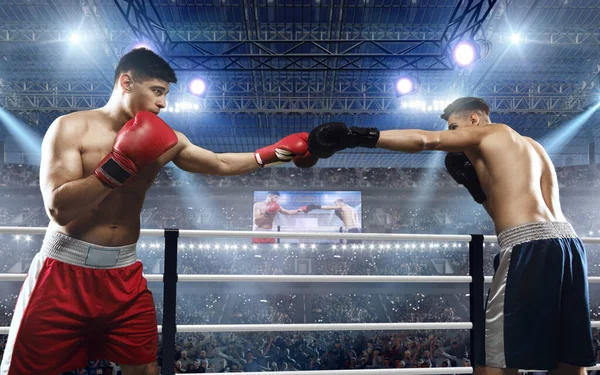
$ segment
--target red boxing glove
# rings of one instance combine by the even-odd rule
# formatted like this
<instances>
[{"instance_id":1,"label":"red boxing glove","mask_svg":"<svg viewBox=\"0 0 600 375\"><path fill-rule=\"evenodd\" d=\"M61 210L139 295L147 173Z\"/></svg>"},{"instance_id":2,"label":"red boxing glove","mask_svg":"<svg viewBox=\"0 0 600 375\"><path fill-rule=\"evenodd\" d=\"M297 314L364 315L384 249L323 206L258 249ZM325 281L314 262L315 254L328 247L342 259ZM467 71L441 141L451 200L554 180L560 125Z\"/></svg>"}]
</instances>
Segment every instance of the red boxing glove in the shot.
<instances>
[{"instance_id":1,"label":"red boxing glove","mask_svg":"<svg viewBox=\"0 0 600 375\"><path fill-rule=\"evenodd\" d=\"M261 165L265 165L292 161L295 156L301 156L306 154L308 150L307 140L308 138L308 133L304 132L305 133L297 133L289 135L272 145L256 150L255 155L256 162Z\"/></svg>"},{"instance_id":2,"label":"red boxing glove","mask_svg":"<svg viewBox=\"0 0 600 375\"><path fill-rule=\"evenodd\" d=\"M279 212L281 208L276 202L271 202L267 207L267 209L265 213L265 216L271 216Z\"/></svg>"},{"instance_id":3,"label":"red boxing glove","mask_svg":"<svg viewBox=\"0 0 600 375\"><path fill-rule=\"evenodd\" d=\"M136 176L146 167L178 143L177 135L168 125L157 116L150 112L140 112L132 119L128 121L118 133L113 144L113 150L99 163L94 172L95 176L103 183L109 187L114 188L123 186L130 178Z\"/></svg>"}]
</instances>

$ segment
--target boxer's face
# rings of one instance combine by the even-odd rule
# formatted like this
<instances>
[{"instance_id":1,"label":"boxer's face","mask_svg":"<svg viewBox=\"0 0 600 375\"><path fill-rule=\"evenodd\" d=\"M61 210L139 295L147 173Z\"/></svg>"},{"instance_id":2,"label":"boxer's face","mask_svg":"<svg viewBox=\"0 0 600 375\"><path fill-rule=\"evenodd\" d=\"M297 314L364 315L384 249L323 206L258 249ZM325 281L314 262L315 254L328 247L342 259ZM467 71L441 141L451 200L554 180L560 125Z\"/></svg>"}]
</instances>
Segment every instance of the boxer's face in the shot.
<instances>
[{"instance_id":1,"label":"boxer's face","mask_svg":"<svg viewBox=\"0 0 600 375\"><path fill-rule=\"evenodd\" d=\"M122 74L120 78L119 82L124 93L124 106L129 115L133 117L139 112L144 111L148 111L158 115L160 110L166 107L166 95L168 94L170 87L169 83L158 79L151 78L144 80L133 80L132 76L128 74Z\"/></svg>"},{"instance_id":2,"label":"boxer's face","mask_svg":"<svg viewBox=\"0 0 600 375\"><path fill-rule=\"evenodd\" d=\"M275 195L269 195L269 202L278 202L279 198L279 196Z\"/></svg>"}]
</instances>

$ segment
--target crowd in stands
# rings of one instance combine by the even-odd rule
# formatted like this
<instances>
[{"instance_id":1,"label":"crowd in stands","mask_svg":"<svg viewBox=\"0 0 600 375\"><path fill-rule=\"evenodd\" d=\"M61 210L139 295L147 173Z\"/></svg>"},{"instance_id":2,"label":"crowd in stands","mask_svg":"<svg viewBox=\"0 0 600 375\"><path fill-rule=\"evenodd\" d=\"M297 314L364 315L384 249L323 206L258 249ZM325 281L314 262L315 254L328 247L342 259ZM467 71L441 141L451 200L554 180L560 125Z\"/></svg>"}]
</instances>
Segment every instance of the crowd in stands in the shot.
<instances>
[{"instance_id":1,"label":"crowd in stands","mask_svg":"<svg viewBox=\"0 0 600 375\"><path fill-rule=\"evenodd\" d=\"M468 365L468 331L419 332L371 332L319 333L307 332L224 334L183 334L178 337L176 373L227 372L417 367L450 367ZM468 248L466 243L402 242L367 241L353 244L335 243L316 243L311 247L283 241L277 249L271 245L253 246L248 240L181 240L178 255L178 272L185 274L259 274L264 275L297 274L297 260L309 260L309 273L321 275L468 275ZM409 294L375 290L371 293L324 293L302 294L287 292L283 289L276 294L254 293L233 293L223 294L182 291L177 300L177 324L339 323L460 321L468 320L469 298L464 295ZM200 176L168 168L160 171L156 186L202 186L218 188L239 187L277 189L310 188L321 189L344 188L388 188L457 187L443 170L384 168L363 169L345 168L309 169L279 168L263 169L244 176L232 177ZM493 225L481 207L470 205L458 208L436 207L411 208L387 204L396 197L388 192L379 192L362 207L363 232L420 233L494 233ZM248 205L234 202L201 207L180 202L168 203L145 206L140 219L144 228L172 227L200 229L251 230L252 221ZM0 272L24 272L41 243L41 237L0 235ZM12 204L7 198L7 205L0 205L0 225L45 226L49 221L43 209L35 204ZM563 205L563 210L581 236L600 236L600 210L592 205ZM599 172L594 165L557 169L560 186L568 188L600 186ZM1 165L0 170L0 187L36 186L38 170L32 166ZM163 240L141 238L137 252L148 273L162 273ZM9 326L20 283L12 283L5 289L0 289L0 326ZM119 375L118 364L95 360L73 374ZM600 276L600 246L588 245L589 275ZM493 274L493 259L499 248L488 243L484 255L486 276ZM592 318L600 321L600 298L592 293ZM162 294L154 292L158 322L163 321ZM434 259L445 262L443 272L436 266Z\"/></svg>"},{"instance_id":2,"label":"crowd in stands","mask_svg":"<svg viewBox=\"0 0 600 375\"><path fill-rule=\"evenodd\" d=\"M353 188L379 187L384 188L440 187L456 187L457 185L443 169L425 168L390 168L314 168L310 169L292 168L276 168L260 169L252 173L240 176L229 176L225 177L188 173L175 168L163 168L159 173L155 181L155 186L229 187L276 188L322 188L326 187ZM556 168L560 187L600 187L600 169L598 164ZM39 186L39 167L30 165L12 164L1 164L0 169L0 186Z\"/></svg>"}]
</instances>

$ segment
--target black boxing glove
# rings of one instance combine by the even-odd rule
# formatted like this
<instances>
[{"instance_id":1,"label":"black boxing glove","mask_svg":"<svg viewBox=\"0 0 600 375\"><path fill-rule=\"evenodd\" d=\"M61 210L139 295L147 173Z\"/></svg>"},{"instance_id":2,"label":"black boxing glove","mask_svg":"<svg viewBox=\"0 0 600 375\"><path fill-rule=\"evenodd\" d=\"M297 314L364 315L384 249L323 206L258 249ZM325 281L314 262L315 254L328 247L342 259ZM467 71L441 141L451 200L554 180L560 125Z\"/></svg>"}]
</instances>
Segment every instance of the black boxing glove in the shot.
<instances>
[{"instance_id":1,"label":"black boxing glove","mask_svg":"<svg viewBox=\"0 0 600 375\"><path fill-rule=\"evenodd\" d=\"M371 148L375 148L381 132L376 128L368 128L354 127L348 128L344 123L336 122L331 122L319 126L313 129L310 134L308 140L308 149L313 156L319 158L329 158L336 152L347 148L364 147Z\"/></svg>"},{"instance_id":2,"label":"black boxing glove","mask_svg":"<svg viewBox=\"0 0 600 375\"><path fill-rule=\"evenodd\" d=\"M339 219L343 221L342 216L342 214L341 209L337 209L333 211L336 213L335 214Z\"/></svg>"},{"instance_id":3,"label":"black boxing glove","mask_svg":"<svg viewBox=\"0 0 600 375\"><path fill-rule=\"evenodd\" d=\"M476 202L483 205L487 198L480 184L474 167L466 155L461 152L456 152L454 153L448 153L445 159L445 166L451 177L459 184L465 186Z\"/></svg>"},{"instance_id":4,"label":"black boxing glove","mask_svg":"<svg viewBox=\"0 0 600 375\"><path fill-rule=\"evenodd\" d=\"M307 205L307 212L309 212L316 209L321 209L321 205L314 204L311 204Z\"/></svg>"}]
</instances>

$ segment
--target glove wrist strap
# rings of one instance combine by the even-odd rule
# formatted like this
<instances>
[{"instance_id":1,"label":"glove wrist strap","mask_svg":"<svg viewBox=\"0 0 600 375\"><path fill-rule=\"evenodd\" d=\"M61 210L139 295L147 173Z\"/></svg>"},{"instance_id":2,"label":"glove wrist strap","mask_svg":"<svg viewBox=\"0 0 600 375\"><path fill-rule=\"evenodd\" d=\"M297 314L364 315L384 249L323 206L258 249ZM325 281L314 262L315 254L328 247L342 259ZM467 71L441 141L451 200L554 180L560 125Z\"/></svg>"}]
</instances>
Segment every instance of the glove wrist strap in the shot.
<instances>
[{"instance_id":1,"label":"glove wrist strap","mask_svg":"<svg viewBox=\"0 0 600 375\"><path fill-rule=\"evenodd\" d=\"M351 127L350 130L355 135L356 139L356 145L353 147L358 147L375 148L380 136L380 131L376 128Z\"/></svg>"},{"instance_id":2,"label":"glove wrist strap","mask_svg":"<svg viewBox=\"0 0 600 375\"><path fill-rule=\"evenodd\" d=\"M95 176L105 185L111 188L114 188L123 186L127 180L133 176L133 173L120 164L110 152L98 165L94 172Z\"/></svg>"}]
</instances>

